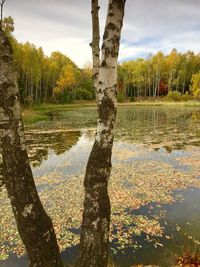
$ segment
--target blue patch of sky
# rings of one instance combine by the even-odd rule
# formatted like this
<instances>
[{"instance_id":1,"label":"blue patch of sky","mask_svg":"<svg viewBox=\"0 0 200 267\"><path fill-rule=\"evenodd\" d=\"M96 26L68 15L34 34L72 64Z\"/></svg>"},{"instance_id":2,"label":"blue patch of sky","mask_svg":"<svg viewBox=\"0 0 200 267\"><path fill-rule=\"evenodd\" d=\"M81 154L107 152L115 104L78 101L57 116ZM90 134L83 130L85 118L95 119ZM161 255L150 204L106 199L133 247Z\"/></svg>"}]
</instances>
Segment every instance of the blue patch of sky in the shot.
<instances>
[{"instance_id":1,"label":"blue patch of sky","mask_svg":"<svg viewBox=\"0 0 200 267\"><path fill-rule=\"evenodd\" d=\"M143 38L142 38L136 41L131 41L126 39L122 39L121 42L123 44L129 47L139 47L149 44L153 44L160 43L160 39L157 38L145 37Z\"/></svg>"}]
</instances>

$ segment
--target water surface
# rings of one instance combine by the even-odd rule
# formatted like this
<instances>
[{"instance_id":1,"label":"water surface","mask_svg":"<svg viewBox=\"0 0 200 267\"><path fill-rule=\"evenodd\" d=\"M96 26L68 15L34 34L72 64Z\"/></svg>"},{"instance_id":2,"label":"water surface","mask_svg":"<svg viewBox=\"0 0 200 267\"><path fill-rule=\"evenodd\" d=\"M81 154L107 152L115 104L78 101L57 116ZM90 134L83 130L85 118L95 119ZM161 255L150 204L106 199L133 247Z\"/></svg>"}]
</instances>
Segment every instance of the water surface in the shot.
<instances>
[{"instance_id":1,"label":"water surface","mask_svg":"<svg viewBox=\"0 0 200 267\"><path fill-rule=\"evenodd\" d=\"M200 113L200 108L172 107L119 107L113 152L113 167L109 190L112 204L111 244L113 262L123 267L129 267L134 264L169 266L173 265L175 254L179 255L186 249L196 250L200 243L200 230L198 226L200 218ZM51 112L49 121L41 122L26 127L26 133L30 159L38 191L45 207L53 220L63 258L68 263L73 262L76 256L79 237L83 198L83 180L86 163L93 143L97 118L95 108L72 108L71 110ZM4 258L9 254L8 258L0 263L0 267L27 267L26 255L22 257L24 250L17 233L9 202L4 189L0 193L0 240L1 254Z\"/></svg>"}]
</instances>

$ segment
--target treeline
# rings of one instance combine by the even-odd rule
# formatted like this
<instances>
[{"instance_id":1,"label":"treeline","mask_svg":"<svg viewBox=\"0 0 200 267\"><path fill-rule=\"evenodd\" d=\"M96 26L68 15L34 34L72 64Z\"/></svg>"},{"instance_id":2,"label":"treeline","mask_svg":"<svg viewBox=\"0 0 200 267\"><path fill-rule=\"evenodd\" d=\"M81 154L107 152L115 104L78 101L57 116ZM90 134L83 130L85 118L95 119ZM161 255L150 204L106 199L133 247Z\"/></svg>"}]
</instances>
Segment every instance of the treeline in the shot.
<instances>
[{"instance_id":1,"label":"treeline","mask_svg":"<svg viewBox=\"0 0 200 267\"><path fill-rule=\"evenodd\" d=\"M90 68L86 67L80 70L71 59L59 52L53 52L49 57L45 55L41 47L36 49L35 45L29 43L21 44L13 37L12 33L14 30L14 23L12 17L4 18L3 27L12 44L14 52L14 61L18 76L18 81L21 99L21 103L28 104L50 102L69 103L76 99L84 99L88 100L94 98L92 82L92 73Z\"/></svg>"},{"instance_id":2,"label":"treeline","mask_svg":"<svg viewBox=\"0 0 200 267\"><path fill-rule=\"evenodd\" d=\"M151 55L145 59L140 58L135 60L125 62L118 66L118 71L119 87L121 92L127 97L153 97L166 95L173 91L179 92L180 94L191 93L191 89L192 79L194 75L200 72L200 54L197 55L190 51L186 53L178 53L176 49L173 49L170 54L166 56L161 52L159 52L155 55Z\"/></svg>"},{"instance_id":3,"label":"treeline","mask_svg":"<svg viewBox=\"0 0 200 267\"><path fill-rule=\"evenodd\" d=\"M88 68L80 69L66 56L59 52L54 52L48 57L44 55L42 48L37 49L34 45L27 43L23 44L15 43L15 63L18 75L18 81L22 103L28 104L50 102L69 103L76 99L90 99L94 98L91 76L91 70Z\"/></svg>"},{"instance_id":4,"label":"treeline","mask_svg":"<svg viewBox=\"0 0 200 267\"><path fill-rule=\"evenodd\" d=\"M90 66L81 69L77 67L75 63L68 57L59 52L53 52L49 57L44 54L42 48L36 48L35 45L29 43L21 44L13 37L12 33L14 30L14 23L12 18L8 17L3 20L3 28L7 35L10 39L13 46L15 66L18 74L18 80L22 104L38 104L46 102L57 103L68 103L73 101L82 99L89 100L95 98L92 82L92 71ZM188 94L192 94L196 97L200 98L200 55L190 51L186 53L179 53L174 48L169 55L164 55L161 51L154 55L150 55L145 59L141 58L134 60L128 61L118 65L118 100L122 101L129 98L132 99L136 98L153 97L168 95L173 93L173 91L181 95Z\"/></svg>"}]
</instances>

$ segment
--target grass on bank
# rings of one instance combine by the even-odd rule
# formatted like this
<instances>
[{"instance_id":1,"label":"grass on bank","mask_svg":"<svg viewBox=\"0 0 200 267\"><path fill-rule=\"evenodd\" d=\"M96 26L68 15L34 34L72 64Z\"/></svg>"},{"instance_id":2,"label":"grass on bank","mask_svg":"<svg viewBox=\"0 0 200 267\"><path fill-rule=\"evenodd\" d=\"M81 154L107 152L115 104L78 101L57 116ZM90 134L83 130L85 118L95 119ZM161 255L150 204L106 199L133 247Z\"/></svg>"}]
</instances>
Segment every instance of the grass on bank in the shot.
<instances>
[{"instance_id":1,"label":"grass on bank","mask_svg":"<svg viewBox=\"0 0 200 267\"><path fill-rule=\"evenodd\" d=\"M128 102L118 103L118 106L175 106L192 107L200 107L200 102L194 100L188 101L179 101L181 102L172 101L170 102L159 99L157 100L138 100L135 102Z\"/></svg>"},{"instance_id":2,"label":"grass on bank","mask_svg":"<svg viewBox=\"0 0 200 267\"><path fill-rule=\"evenodd\" d=\"M25 124L32 124L37 122L40 121L48 120L49 118L48 114L44 114L46 113L36 111L34 108L23 108L22 113L23 120Z\"/></svg>"},{"instance_id":3,"label":"grass on bank","mask_svg":"<svg viewBox=\"0 0 200 267\"><path fill-rule=\"evenodd\" d=\"M25 123L26 124L30 124L35 123L39 121L42 121L49 120L51 111L68 110L73 108L88 107L95 106L95 102L93 101L89 102L83 101L79 101L81 102L76 102L72 104L51 104L47 103L43 104L28 106L23 106L22 109L22 116Z\"/></svg>"},{"instance_id":4,"label":"grass on bank","mask_svg":"<svg viewBox=\"0 0 200 267\"><path fill-rule=\"evenodd\" d=\"M53 111L60 111L58 110L66 111L73 108L90 107L95 107L96 104L95 101L77 101L71 104L50 104L48 103L26 107L22 107L22 114L25 124L31 124L40 121L49 120L50 114ZM118 103L118 106L174 106L174 105L182 107L200 107L200 102L195 100L183 101L168 101L165 99L160 98L158 99L154 99L150 98L152 99L138 99L137 98L135 102L126 101L121 103Z\"/></svg>"}]
</instances>

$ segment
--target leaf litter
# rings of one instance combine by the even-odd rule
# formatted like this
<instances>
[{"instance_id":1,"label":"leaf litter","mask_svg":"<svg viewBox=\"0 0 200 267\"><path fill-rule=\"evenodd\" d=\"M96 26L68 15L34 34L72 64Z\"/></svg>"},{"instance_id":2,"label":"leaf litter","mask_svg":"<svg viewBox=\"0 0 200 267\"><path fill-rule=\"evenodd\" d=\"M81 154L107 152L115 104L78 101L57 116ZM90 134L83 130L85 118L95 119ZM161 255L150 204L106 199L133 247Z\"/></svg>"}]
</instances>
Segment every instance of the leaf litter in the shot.
<instances>
[{"instance_id":1,"label":"leaf litter","mask_svg":"<svg viewBox=\"0 0 200 267\"><path fill-rule=\"evenodd\" d=\"M157 215L150 216L138 214L134 211L151 203L156 203L158 209L164 204L171 204L177 201L181 201L180 196L172 193L176 190L184 189L192 187L200 188L200 181L199 177L200 169L200 149L192 147L187 147L188 157L177 157L176 160L182 164L190 165L190 172L185 172L184 170L176 169L168 163L153 160L127 161L140 154L148 148L142 146L136 151L129 150L126 146L125 148L115 149L113 153L114 161L109 190L111 200L112 208L110 240L116 245L112 248L115 254L119 250L123 252L125 248L130 247L134 250L142 246L135 237L145 234L147 242L152 242L155 247L162 247L163 245L156 237L165 237L167 240L173 238L165 233L165 227L161 225L159 219L164 217L165 211L161 209ZM79 242L79 232L82 216L84 192L83 186L84 172L80 175L71 175L65 180L62 173L58 171L54 171L35 179L37 187L48 184L39 193L41 200L47 212L52 218L58 241L61 250L77 245ZM9 200L5 188L2 187L0 193L0 258L5 259L11 252L20 257L25 254L25 250L17 231ZM188 235L188 239L194 239L194 243L199 245L200 241ZM67 168L71 163L65 160L64 165L59 167ZM149 206L149 215L151 212L151 206ZM179 231L179 225L175 227ZM148 149L153 151L153 148Z\"/></svg>"}]
</instances>

